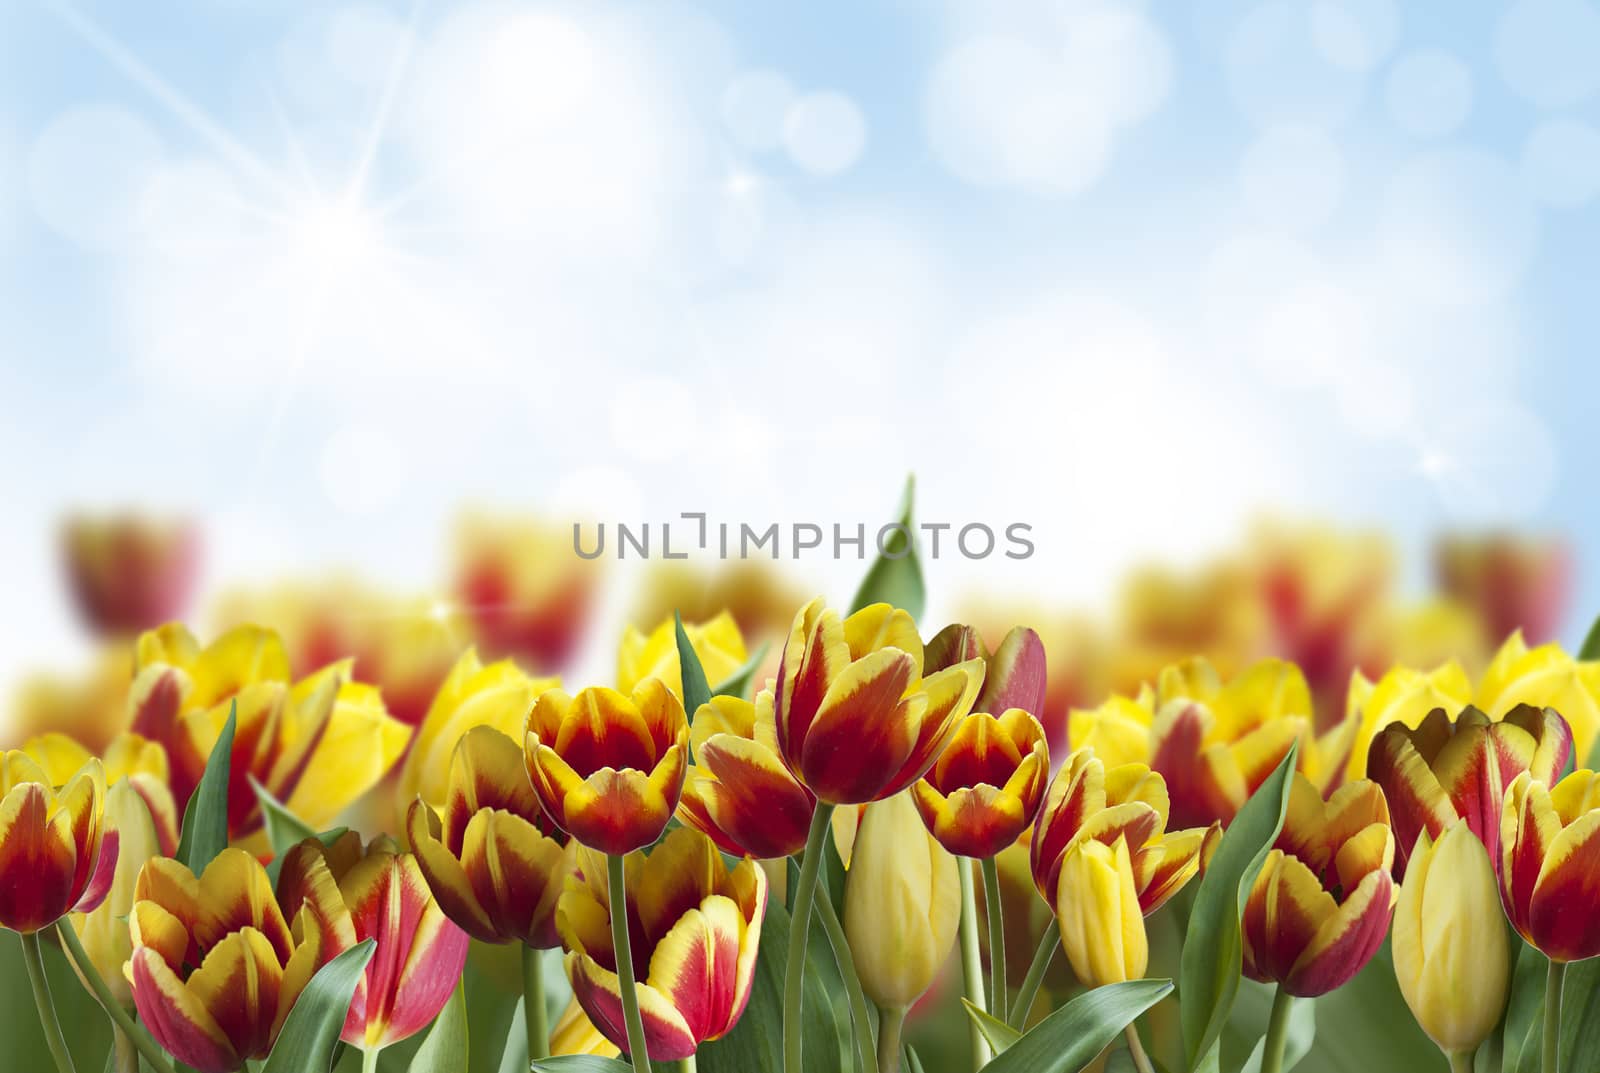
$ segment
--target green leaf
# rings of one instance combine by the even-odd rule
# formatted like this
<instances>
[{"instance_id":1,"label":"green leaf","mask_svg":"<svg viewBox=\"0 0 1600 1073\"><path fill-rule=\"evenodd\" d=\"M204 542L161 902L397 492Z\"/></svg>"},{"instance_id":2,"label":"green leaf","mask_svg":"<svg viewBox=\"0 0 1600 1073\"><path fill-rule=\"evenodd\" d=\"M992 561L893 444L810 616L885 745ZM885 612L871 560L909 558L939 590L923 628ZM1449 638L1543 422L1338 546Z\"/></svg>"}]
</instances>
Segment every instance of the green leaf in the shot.
<instances>
[{"instance_id":1,"label":"green leaf","mask_svg":"<svg viewBox=\"0 0 1600 1073\"><path fill-rule=\"evenodd\" d=\"M1286 1073L1308 1054L1314 1041L1316 1032L1315 998L1295 998L1289 1012L1286 1030L1286 1045L1281 1070ZM1240 1073L1260 1073L1264 1059L1265 1037L1256 1042Z\"/></svg>"},{"instance_id":2,"label":"green leaf","mask_svg":"<svg viewBox=\"0 0 1600 1073\"><path fill-rule=\"evenodd\" d=\"M712 691L714 695L739 697L748 700L752 699L754 690L754 677L767 656L771 642L763 642L757 650L735 671Z\"/></svg>"},{"instance_id":3,"label":"green leaf","mask_svg":"<svg viewBox=\"0 0 1600 1073\"><path fill-rule=\"evenodd\" d=\"M319 969L295 1002L260 1073L327 1073L356 987L375 948L375 941L368 939L343 952Z\"/></svg>"},{"instance_id":4,"label":"green leaf","mask_svg":"<svg viewBox=\"0 0 1600 1073\"><path fill-rule=\"evenodd\" d=\"M347 832L348 828L342 826L323 832L316 832L275 797L252 775L248 777L261 809L265 833L273 852L273 860L266 866L269 876L275 884L281 871L286 853L296 845L309 838L316 838L325 845L329 845Z\"/></svg>"},{"instance_id":5,"label":"green leaf","mask_svg":"<svg viewBox=\"0 0 1600 1073\"><path fill-rule=\"evenodd\" d=\"M620 1059L591 1056L561 1056L532 1062L531 1067L534 1073L630 1073L634 1068L631 1064ZM665 1066L665 1063L652 1062L652 1066Z\"/></svg>"},{"instance_id":6,"label":"green leaf","mask_svg":"<svg viewBox=\"0 0 1600 1073\"><path fill-rule=\"evenodd\" d=\"M1187 929L1180 966L1181 1019L1186 1067L1193 1072L1217 1043L1226 1024L1239 986L1242 962L1241 916L1251 888L1281 828L1288 803L1298 748L1293 744L1284 759L1240 810L1226 830L1201 883Z\"/></svg>"},{"instance_id":7,"label":"green leaf","mask_svg":"<svg viewBox=\"0 0 1600 1073\"><path fill-rule=\"evenodd\" d=\"M1016 1043L1021 1036L1020 1032L986 1012L964 997L961 1000L969 1017L995 1054L1000 1054Z\"/></svg>"},{"instance_id":8,"label":"green leaf","mask_svg":"<svg viewBox=\"0 0 1600 1073\"><path fill-rule=\"evenodd\" d=\"M1508 922L1507 933L1515 959L1511 977L1508 1005L1498 1030L1501 1034L1502 1070L1511 1073L1516 1069L1523 1041L1530 1025L1540 1023L1548 963L1548 959L1534 947L1524 943ZM1479 1048L1481 1053L1488 1048Z\"/></svg>"},{"instance_id":9,"label":"green leaf","mask_svg":"<svg viewBox=\"0 0 1600 1073\"><path fill-rule=\"evenodd\" d=\"M1335 1070L1345 1073L1364 1073L1375 1070L1403 1070L1407 1073L1446 1073L1448 1061L1414 1020L1397 983L1390 945L1387 939L1372 959L1349 983L1317 999L1317 1044L1300 1069Z\"/></svg>"},{"instance_id":10,"label":"green leaf","mask_svg":"<svg viewBox=\"0 0 1600 1073\"><path fill-rule=\"evenodd\" d=\"M915 1049L908 1043L903 1046L903 1063L906 1073L924 1073L924 1067Z\"/></svg>"},{"instance_id":11,"label":"green leaf","mask_svg":"<svg viewBox=\"0 0 1600 1073\"><path fill-rule=\"evenodd\" d=\"M915 486L914 476L907 477L898 523L903 529L892 534L883 543L883 549L866 574L852 602L851 611L856 611L875 603L884 602L908 611L914 619L920 619L925 607L926 593L922 570L914 541L913 511Z\"/></svg>"},{"instance_id":12,"label":"green leaf","mask_svg":"<svg viewBox=\"0 0 1600 1073\"><path fill-rule=\"evenodd\" d=\"M529 1068L528 1040L525 1025L525 998L518 997L499 1066L499 1073L525 1073Z\"/></svg>"},{"instance_id":13,"label":"green leaf","mask_svg":"<svg viewBox=\"0 0 1600 1073\"><path fill-rule=\"evenodd\" d=\"M1579 651L1578 658L1585 661L1600 660L1600 617L1597 617L1590 629Z\"/></svg>"},{"instance_id":14,"label":"green leaf","mask_svg":"<svg viewBox=\"0 0 1600 1073\"><path fill-rule=\"evenodd\" d=\"M1600 1067L1600 959L1590 959L1569 964L1564 973L1560 1050L1560 1067L1571 1073L1584 1073Z\"/></svg>"},{"instance_id":15,"label":"green leaf","mask_svg":"<svg viewBox=\"0 0 1600 1073\"><path fill-rule=\"evenodd\" d=\"M675 611L674 616L677 647L680 665L684 707L691 721L702 705L709 701L712 694L702 665L688 637L680 614Z\"/></svg>"},{"instance_id":16,"label":"green leaf","mask_svg":"<svg viewBox=\"0 0 1600 1073\"><path fill-rule=\"evenodd\" d=\"M1138 1016L1173 991L1173 983L1168 980L1139 980L1104 986L1079 995L1048 1016L985 1066L984 1073L1076 1073L1088 1065Z\"/></svg>"},{"instance_id":17,"label":"green leaf","mask_svg":"<svg viewBox=\"0 0 1600 1073\"><path fill-rule=\"evenodd\" d=\"M435 1021L422 1045L413 1058L408 1068L410 1073L467 1073L469 1062L467 1016L464 986L458 983L453 995Z\"/></svg>"},{"instance_id":18,"label":"green leaf","mask_svg":"<svg viewBox=\"0 0 1600 1073\"><path fill-rule=\"evenodd\" d=\"M232 749L235 735L237 701L230 704L229 715L209 756L204 772L185 809L177 857L197 876L228 844L228 801Z\"/></svg>"}]
</instances>

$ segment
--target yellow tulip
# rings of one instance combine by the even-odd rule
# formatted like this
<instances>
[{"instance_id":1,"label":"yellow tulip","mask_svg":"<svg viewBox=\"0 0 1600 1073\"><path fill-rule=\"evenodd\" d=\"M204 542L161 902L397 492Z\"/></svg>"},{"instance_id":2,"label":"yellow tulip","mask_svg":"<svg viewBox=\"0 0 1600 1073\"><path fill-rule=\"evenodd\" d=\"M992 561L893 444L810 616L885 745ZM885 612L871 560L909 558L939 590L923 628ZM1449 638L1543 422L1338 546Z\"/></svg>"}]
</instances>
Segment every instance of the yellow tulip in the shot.
<instances>
[{"instance_id":1,"label":"yellow tulip","mask_svg":"<svg viewBox=\"0 0 1600 1073\"><path fill-rule=\"evenodd\" d=\"M647 635L631 624L626 627L619 647L617 663L617 689L628 694L643 678L656 677L663 681L681 700L683 691L674 619L668 618L661 622ZM713 689L729 678L744 664L748 657L743 637L732 615L725 610L703 623L685 623L685 633L704 670L707 683Z\"/></svg>"},{"instance_id":2,"label":"yellow tulip","mask_svg":"<svg viewBox=\"0 0 1600 1073\"><path fill-rule=\"evenodd\" d=\"M1070 747L1074 752L1088 747L1109 767L1132 763L1148 764L1150 760L1150 734L1154 704L1149 686L1144 686L1138 698L1111 696L1097 707L1090 709L1071 708L1068 718L1068 738Z\"/></svg>"},{"instance_id":3,"label":"yellow tulip","mask_svg":"<svg viewBox=\"0 0 1600 1073\"><path fill-rule=\"evenodd\" d=\"M1420 1026L1447 1055L1473 1051L1494 1029L1506 1004L1509 948L1495 871L1486 850L1464 820L1457 820L1434 842L1424 831L1410 857L1395 911L1392 942L1393 961L1400 990Z\"/></svg>"},{"instance_id":4,"label":"yellow tulip","mask_svg":"<svg viewBox=\"0 0 1600 1073\"><path fill-rule=\"evenodd\" d=\"M1600 732L1600 661L1577 661L1555 642L1529 649L1519 630L1506 639L1487 669L1479 685L1476 702L1492 719L1498 719L1521 703L1541 708L1553 708L1563 716L1571 728L1575 753L1581 766Z\"/></svg>"},{"instance_id":5,"label":"yellow tulip","mask_svg":"<svg viewBox=\"0 0 1600 1073\"><path fill-rule=\"evenodd\" d=\"M957 861L929 834L910 795L906 791L866 806L857 832L844 897L844 926L865 993L885 1009L909 1006L929 988L954 945L961 911L960 880Z\"/></svg>"},{"instance_id":6,"label":"yellow tulip","mask_svg":"<svg viewBox=\"0 0 1600 1073\"><path fill-rule=\"evenodd\" d=\"M133 1006L132 990L122 968L132 955L132 942L127 919L133 908L136 881L145 862L162 854L161 839L156 822L145 799L125 778L111 786L106 795L105 818L107 827L118 832L119 847L111 888L105 900L90 913L71 913L68 918L89 956L90 961L119 1003L130 1010Z\"/></svg>"},{"instance_id":7,"label":"yellow tulip","mask_svg":"<svg viewBox=\"0 0 1600 1073\"><path fill-rule=\"evenodd\" d=\"M1095 987L1142 978L1148 967L1148 941L1127 841L1119 837L1112 846L1091 838L1074 843L1063 857L1057 890L1056 909L1063 947L1076 976L1087 986Z\"/></svg>"},{"instance_id":8,"label":"yellow tulip","mask_svg":"<svg viewBox=\"0 0 1600 1073\"><path fill-rule=\"evenodd\" d=\"M1378 731L1397 722L1414 731L1433 709L1442 708L1451 713L1458 712L1472 701L1471 684L1465 671L1458 662L1451 660L1427 672L1404 666L1394 666L1374 683L1358 671L1353 674L1347 698L1347 717L1356 725L1345 770L1346 779L1357 779L1366 776L1369 750Z\"/></svg>"}]
</instances>

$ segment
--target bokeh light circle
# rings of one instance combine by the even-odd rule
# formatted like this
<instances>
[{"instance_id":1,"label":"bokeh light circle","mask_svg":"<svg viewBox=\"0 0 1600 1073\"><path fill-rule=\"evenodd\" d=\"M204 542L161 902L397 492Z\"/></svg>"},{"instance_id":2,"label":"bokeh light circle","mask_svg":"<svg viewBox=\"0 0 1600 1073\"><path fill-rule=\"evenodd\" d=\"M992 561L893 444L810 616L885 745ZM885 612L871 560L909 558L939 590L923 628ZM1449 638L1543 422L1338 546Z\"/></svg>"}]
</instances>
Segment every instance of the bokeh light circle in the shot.
<instances>
[{"instance_id":1,"label":"bokeh light circle","mask_svg":"<svg viewBox=\"0 0 1600 1073\"><path fill-rule=\"evenodd\" d=\"M1385 90L1387 108L1396 125L1409 134L1424 138L1439 137L1455 131L1468 118L1473 102L1472 73L1463 62L1449 53L1436 50L1421 50L1400 58L1389 73Z\"/></svg>"},{"instance_id":2,"label":"bokeh light circle","mask_svg":"<svg viewBox=\"0 0 1600 1073\"><path fill-rule=\"evenodd\" d=\"M121 107L96 105L72 110L54 119L33 142L27 161L27 180L31 204L40 218L52 230L78 244L95 250L122 246L137 235L142 227L138 209L144 188L163 161L164 150L161 139L148 123L132 112Z\"/></svg>"},{"instance_id":3,"label":"bokeh light circle","mask_svg":"<svg viewBox=\"0 0 1600 1073\"><path fill-rule=\"evenodd\" d=\"M1239 172L1240 193L1245 206L1258 221L1267 226L1297 233L1313 229L1325 223L1338 207L1343 196L1346 178L1345 159L1337 144L1325 131L1314 127L1287 125L1267 129L1249 145L1242 157Z\"/></svg>"},{"instance_id":4,"label":"bokeh light circle","mask_svg":"<svg viewBox=\"0 0 1600 1073\"><path fill-rule=\"evenodd\" d=\"M1524 145L1521 157L1521 176L1526 189L1542 203L1559 208L1576 208L1586 205L1600 195L1600 131L1590 124L1570 118L1558 118L1544 121L1532 131Z\"/></svg>"},{"instance_id":5,"label":"bokeh light circle","mask_svg":"<svg viewBox=\"0 0 1600 1073\"><path fill-rule=\"evenodd\" d=\"M720 104L722 122L735 142L744 149L755 151L765 151L778 148L783 142L786 119L797 95L788 79L778 72L770 70L752 70L741 73L732 80L723 92Z\"/></svg>"},{"instance_id":6,"label":"bokeh light circle","mask_svg":"<svg viewBox=\"0 0 1600 1073\"><path fill-rule=\"evenodd\" d=\"M814 175L826 177L839 174L851 168L864 152L867 138L866 120L855 102L842 93L825 91L806 94L794 102L785 119L783 137L785 148L796 165Z\"/></svg>"}]
</instances>

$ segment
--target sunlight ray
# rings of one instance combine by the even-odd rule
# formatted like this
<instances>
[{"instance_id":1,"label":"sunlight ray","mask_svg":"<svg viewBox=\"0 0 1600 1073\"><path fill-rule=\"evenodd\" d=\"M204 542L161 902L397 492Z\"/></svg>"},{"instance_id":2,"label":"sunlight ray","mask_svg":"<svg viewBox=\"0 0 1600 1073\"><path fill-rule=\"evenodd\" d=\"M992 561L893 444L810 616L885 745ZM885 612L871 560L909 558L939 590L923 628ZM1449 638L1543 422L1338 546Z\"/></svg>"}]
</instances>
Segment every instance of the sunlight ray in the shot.
<instances>
[{"instance_id":1,"label":"sunlight ray","mask_svg":"<svg viewBox=\"0 0 1600 1073\"><path fill-rule=\"evenodd\" d=\"M414 0L408 24L389 66L383 92L363 146L361 155L348 184L345 196L357 204L363 198L375 159L383 141L398 91L415 46L425 0Z\"/></svg>"}]
</instances>

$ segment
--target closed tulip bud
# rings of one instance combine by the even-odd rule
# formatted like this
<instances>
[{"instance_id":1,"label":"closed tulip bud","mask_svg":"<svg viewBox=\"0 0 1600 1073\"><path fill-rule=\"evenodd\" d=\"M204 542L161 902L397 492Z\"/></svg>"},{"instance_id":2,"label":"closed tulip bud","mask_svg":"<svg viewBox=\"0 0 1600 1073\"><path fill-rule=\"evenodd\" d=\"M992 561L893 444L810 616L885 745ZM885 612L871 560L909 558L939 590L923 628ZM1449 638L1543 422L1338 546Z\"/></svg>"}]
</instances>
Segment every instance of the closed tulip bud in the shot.
<instances>
[{"instance_id":1,"label":"closed tulip bud","mask_svg":"<svg viewBox=\"0 0 1600 1073\"><path fill-rule=\"evenodd\" d=\"M1112 846L1090 838L1073 843L1062 858L1055 907L1061 934L1061 944L1078 979L1089 988L1143 978L1148 966L1148 940L1126 839L1119 837Z\"/></svg>"},{"instance_id":2,"label":"closed tulip bud","mask_svg":"<svg viewBox=\"0 0 1600 1073\"><path fill-rule=\"evenodd\" d=\"M1473 1051L1494 1029L1506 1004L1509 955L1507 933L1496 889L1495 872L1486 850L1463 819L1451 824L1436 843L1424 831L1412 853L1397 901L1393 927L1392 950L1397 981L1403 996L1420 1026L1447 1055Z\"/></svg>"},{"instance_id":3,"label":"closed tulip bud","mask_svg":"<svg viewBox=\"0 0 1600 1073\"><path fill-rule=\"evenodd\" d=\"M901 794L866 806L856 834L844 894L844 926L864 992L885 1009L908 1007L928 989L954 946L961 910L959 867L964 867L927 830L909 794Z\"/></svg>"},{"instance_id":4,"label":"closed tulip bud","mask_svg":"<svg viewBox=\"0 0 1600 1073\"><path fill-rule=\"evenodd\" d=\"M105 814L107 827L118 833L118 856L110 890L103 902L91 912L72 914L69 919L93 965L117 1001L126 1009L133 1006L132 988L121 970L133 951L127 919L132 910L136 880L145 862L163 853L158 826L145 799L129 781L116 782L107 792Z\"/></svg>"},{"instance_id":5,"label":"closed tulip bud","mask_svg":"<svg viewBox=\"0 0 1600 1073\"><path fill-rule=\"evenodd\" d=\"M1596 876L1600 876L1600 775L1581 768L1548 789L1527 772L1516 777L1507 792L1501 834L1501 893L1509 920L1526 941L1556 962L1570 962L1600 956L1600 916L1595 911Z\"/></svg>"}]
</instances>

